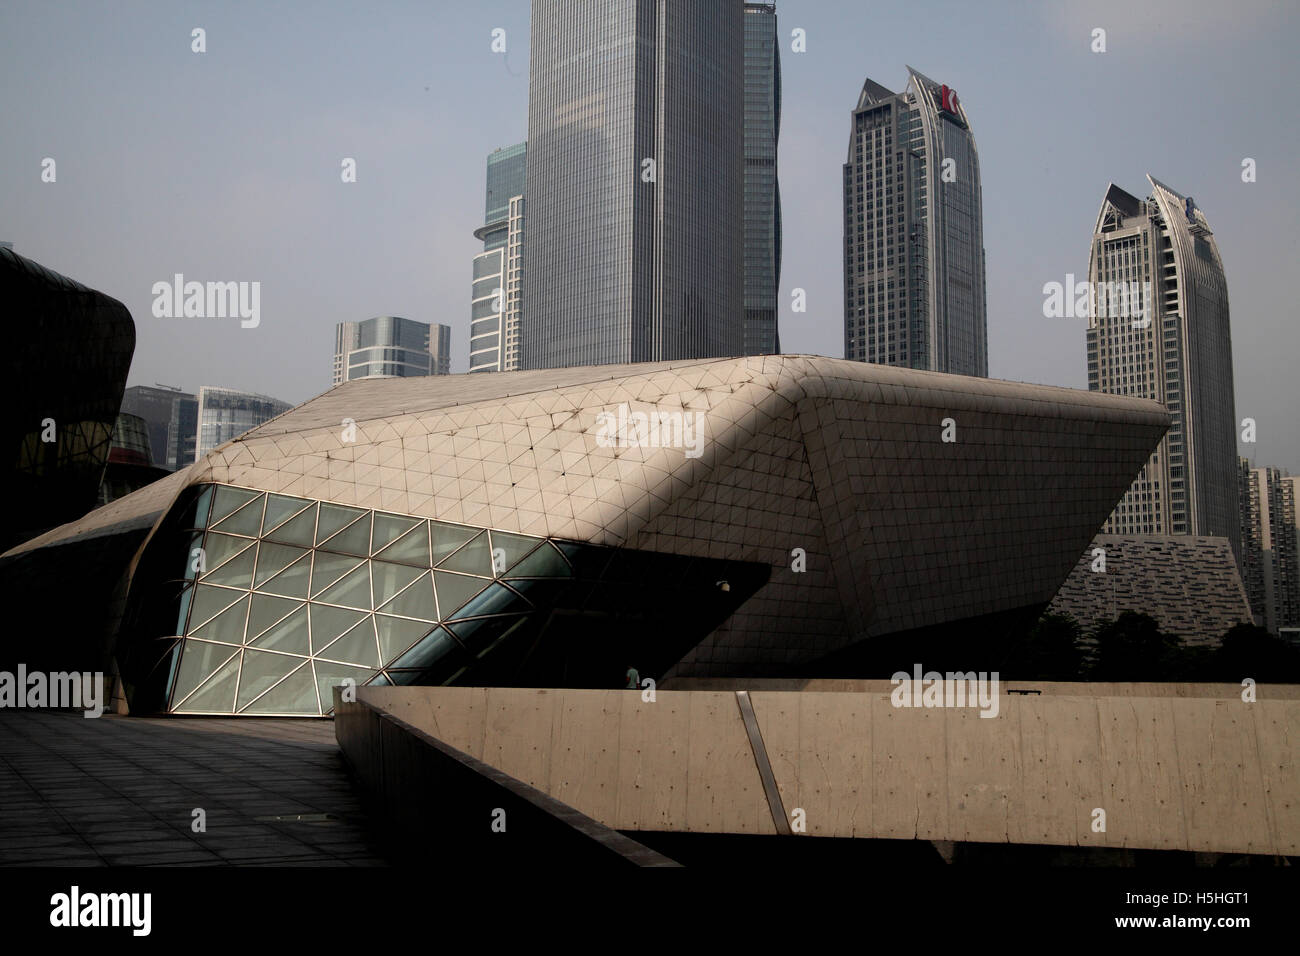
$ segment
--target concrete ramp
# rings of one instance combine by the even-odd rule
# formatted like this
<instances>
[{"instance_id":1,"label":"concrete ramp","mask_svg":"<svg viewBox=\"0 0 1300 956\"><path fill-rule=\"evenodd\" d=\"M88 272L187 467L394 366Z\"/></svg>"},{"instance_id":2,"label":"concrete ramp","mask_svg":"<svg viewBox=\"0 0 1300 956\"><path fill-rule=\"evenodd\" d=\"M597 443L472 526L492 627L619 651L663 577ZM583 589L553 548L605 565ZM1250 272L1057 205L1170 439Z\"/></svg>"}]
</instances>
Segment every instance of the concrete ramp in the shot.
<instances>
[{"instance_id":1,"label":"concrete ramp","mask_svg":"<svg viewBox=\"0 0 1300 956\"><path fill-rule=\"evenodd\" d=\"M935 840L1292 855L1300 848L1300 705L1291 692L1245 704L1234 685L1222 685L1231 696L1212 696L1212 684L1178 693L1166 684L1160 696L1082 695L1076 683L1063 695L1040 683L1041 694L1001 694L997 717L984 718L973 708L897 708L885 692L747 690L758 731L747 732L741 701L733 690L659 691L650 703L638 691L444 687L360 688L360 699L614 829L776 835L781 818L792 823L794 835Z\"/></svg>"}]
</instances>

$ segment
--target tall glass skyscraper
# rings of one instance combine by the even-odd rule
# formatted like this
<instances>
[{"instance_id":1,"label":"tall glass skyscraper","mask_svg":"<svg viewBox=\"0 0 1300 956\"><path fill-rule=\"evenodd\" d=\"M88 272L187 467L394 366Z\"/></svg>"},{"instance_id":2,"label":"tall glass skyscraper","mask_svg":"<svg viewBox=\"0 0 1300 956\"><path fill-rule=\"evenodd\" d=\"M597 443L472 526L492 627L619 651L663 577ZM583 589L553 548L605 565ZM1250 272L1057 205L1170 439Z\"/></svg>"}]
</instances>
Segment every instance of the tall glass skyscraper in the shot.
<instances>
[{"instance_id":1,"label":"tall glass skyscraper","mask_svg":"<svg viewBox=\"0 0 1300 956\"><path fill-rule=\"evenodd\" d=\"M485 224L475 231L475 237L483 242L483 251L475 256L473 264L469 372L518 369L518 330L524 213L526 142L494 151L487 159Z\"/></svg>"},{"instance_id":2,"label":"tall glass skyscraper","mask_svg":"<svg viewBox=\"0 0 1300 956\"><path fill-rule=\"evenodd\" d=\"M843 168L845 357L866 362L986 377L988 373L984 248L982 242L982 203L978 157L966 114L953 88L936 83L908 66L909 83L899 95L867 79L855 108L847 160Z\"/></svg>"},{"instance_id":3,"label":"tall glass skyscraper","mask_svg":"<svg viewBox=\"0 0 1300 956\"><path fill-rule=\"evenodd\" d=\"M780 353L777 298L781 261L781 224L777 161L781 100L781 81L776 9L771 3L745 3L744 212L744 283L745 315L744 354L751 355Z\"/></svg>"},{"instance_id":4,"label":"tall glass skyscraper","mask_svg":"<svg viewBox=\"0 0 1300 956\"><path fill-rule=\"evenodd\" d=\"M1103 528L1105 533L1210 535L1228 537L1240 561L1241 545L1234 383L1226 279L1216 243L1203 213L1193 202L1148 176L1153 193L1144 201L1112 184L1106 193L1094 229L1089 270L1090 287L1094 292L1086 337L1089 389L1152 399L1167 405L1174 422Z\"/></svg>"},{"instance_id":5,"label":"tall glass skyscraper","mask_svg":"<svg viewBox=\"0 0 1300 956\"><path fill-rule=\"evenodd\" d=\"M520 356L523 369L741 354L744 349L744 117L745 15L743 3L684 0L534 0L532 7L529 118L526 183L527 229L524 242Z\"/></svg>"},{"instance_id":6,"label":"tall glass skyscraper","mask_svg":"<svg viewBox=\"0 0 1300 956\"><path fill-rule=\"evenodd\" d=\"M333 367L333 384L367 377L405 377L450 374L450 327L439 324L432 325L394 316L381 316L361 321L337 323L336 344Z\"/></svg>"}]
</instances>

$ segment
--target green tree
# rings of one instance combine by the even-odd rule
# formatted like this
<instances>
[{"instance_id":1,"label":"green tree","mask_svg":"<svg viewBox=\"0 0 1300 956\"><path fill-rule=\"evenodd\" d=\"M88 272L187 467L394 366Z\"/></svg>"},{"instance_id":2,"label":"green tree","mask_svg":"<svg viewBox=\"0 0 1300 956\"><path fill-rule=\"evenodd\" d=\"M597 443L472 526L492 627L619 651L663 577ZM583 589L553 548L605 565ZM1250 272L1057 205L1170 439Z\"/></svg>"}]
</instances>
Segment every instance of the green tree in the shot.
<instances>
[{"instance_id":1,"label":"green tree","mask_svg":"<svg viewBox=\"0 0 1300 956\"><path fill-rule=\"evenodd\" d=\"M1014 641L1001 668L1005 677L1018 680L1072 681L1083 679L1084 659L1081 645L1082 629L1074 619L1067 615L1047 614L1040 618L1025 636Z\"/></svg>"},{"instance_id":2,"label":"green tree","mask_svg":"<svg viewBox=\"0 0 1300 956\"><path fill-rule=\"evenodd\" d=\"M1157 621L1148 615L1124 610L1116 620L1099 626L1093 636L1096 644L1095 661L1089 676L1090 680L1122 682L1179 680L1186 677L1187 666L1180 637L1162 632Z\"/></svg>"},{"instance_id":3,"label":"green tree","mask_svg":"<svg viewBox=\"0 0 1300 956\"><path fill-rule=\"evenodd\" d=\"M1269 633L1266 629L1251 624L1241 623L1229 629L1210 661L1211 679L1236 683L1245 678L1251 678L1261 683L1300 683L1300 650Z\"/></svg>"}]
</instances>

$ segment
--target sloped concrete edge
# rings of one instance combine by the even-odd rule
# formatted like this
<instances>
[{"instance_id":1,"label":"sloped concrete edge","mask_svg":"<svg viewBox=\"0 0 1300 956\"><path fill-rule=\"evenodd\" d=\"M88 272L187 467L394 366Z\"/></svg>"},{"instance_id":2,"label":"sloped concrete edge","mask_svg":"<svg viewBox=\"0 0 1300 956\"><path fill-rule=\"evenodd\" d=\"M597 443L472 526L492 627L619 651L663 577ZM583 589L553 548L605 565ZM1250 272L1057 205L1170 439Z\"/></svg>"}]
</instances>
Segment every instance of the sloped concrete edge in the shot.
<instances>
[{"instance_id":1,"label":"sloped concrete edge","mask_svg":"<svg viewBox=\"0 0 1300 956\"><path fill-rule=\"evenodd\" d=\"M448 862L477 864L503 862L525 865L678 867L676 862L525 783L453 747L364 700L343 702L341 688L335 688L335 735L343 754L377 807L383 828L413 857L446 857Z\"/></svg>"}]
</instances>

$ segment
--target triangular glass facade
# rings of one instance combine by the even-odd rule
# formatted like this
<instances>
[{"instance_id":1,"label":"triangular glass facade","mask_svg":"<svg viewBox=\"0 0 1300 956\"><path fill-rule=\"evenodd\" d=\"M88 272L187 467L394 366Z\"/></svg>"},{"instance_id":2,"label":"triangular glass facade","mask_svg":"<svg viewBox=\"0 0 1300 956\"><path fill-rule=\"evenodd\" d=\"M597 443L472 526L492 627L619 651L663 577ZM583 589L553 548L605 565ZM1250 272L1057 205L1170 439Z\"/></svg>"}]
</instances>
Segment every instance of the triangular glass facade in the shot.
<instances>
[{"instance_id":1,"label":"triangular glass facade","mask_svg":"<svg viewBox=\"0 0 1300 956\"><path fill-rule=\"evenodd\" d=\"M146 655L152 670L139 676L143 699L158 701L162 710L186 714L329 715L333 708L333 688L340 684L557 683L590 680L593 660L621 671L619 642L638 632L678 654L700 637L651 619L673 613L655 586L678 581L696 565L699 587L716 597L712 584L732 567L744 567L755 584L738 588L698 621L724 617L758 586L763 567L664 555L673 572L657 581L642 566L615 559L615 549L365 509L223 485L205 485L183 496L156 542L146 567L176 569L155 583L155 592L177 595L139 615L154 633L136 634L135 648L158 647ZM537 651L559 615L565 654L577 654L579 663L554 664Z\"/></svg>"}]
</instances>

